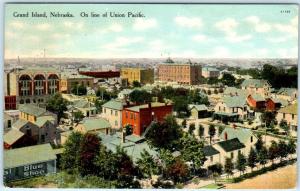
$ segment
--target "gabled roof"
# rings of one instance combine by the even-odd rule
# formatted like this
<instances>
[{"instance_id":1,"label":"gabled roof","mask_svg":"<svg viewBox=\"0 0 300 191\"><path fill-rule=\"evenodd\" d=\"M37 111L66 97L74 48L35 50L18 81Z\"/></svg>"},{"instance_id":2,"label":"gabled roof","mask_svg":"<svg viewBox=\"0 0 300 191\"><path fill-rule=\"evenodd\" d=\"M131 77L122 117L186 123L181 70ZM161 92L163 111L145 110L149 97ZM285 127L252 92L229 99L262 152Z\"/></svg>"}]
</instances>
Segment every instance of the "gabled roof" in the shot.
<instances>
[{"instance_id":1,"label":"gabled roof","mask_svg":"<svg viewBox=\"0 0 300 191\"><path fill-rule=\"evenodd\" d=\"M241 149L245 147L245 145L244 144L240 142L238 138L233 138L235 139L232 139L225 141L218 142L217 145L218 145L224 150L227 152L231 152L232 151Z\"/></svg>"},{"instance_id":2,"label":"gabled roof","mask_svg":"<svg viewBox=\"0 0 300 191\"><path fill-rule=\"evenodd\" d=\"M73 106L76 108L86 108L90 106L90 105L89 101L88 101L84 99L80 99L82 100L77 100L73 102Z\"/></svg>"},{"instance_id":3,"label":"gabled roof","mask_svg":"<svg viewBox=\"0 0 300 191\"><path fill-rule=\"evenodd\" d=\"M227 133L227 138L229 139L238 138L240 142L246 144L247 142L251 137L251 136L255 136L250 129L240 128L238 128L226 127L222 132L220 135L220 139L224 141L225 133Z\"/></svg>"},{"instance_id":4,"label":"gabled roof","mask_svg":"<svg viewBox=\"0 0 300 191\"><path fill-rule=\"evenodd\" d=\"M18 119L13 125L12 123L12 127L16 129L20 129L26 125L27 124L32 122L30 122L22 119Z\"/></svg>"},{"instance_id":5,"label":"gabled roof","mask_svg":"<svg viewBox=\"0 0 300 191\"><path fill-rule=\"evenodd\" d=\"M287 100L276 98L268 98L271 100L275 103L279 103L283 106L286 107L284 106L288 106L288 104L289 104Z\"/></svg>"},{"instance_id":6,"label":"gabled roof","mask_svg":"<svg viewBox=\"0 0 300 191\"><path fill-rule=\"evenodd\" d=\"M105 119L101 118L88 118L84 120L82 124L86 131L90 131L102 129L111 128L111 126L109 122Z\"/></svg>"},{"instance_id":7,"label":"gabled roof","mask_svg":"<svg viewBox=\"0 0 300 191\"><path fill-rule=\"evenodd\" d=\"M289 105L285 107L278 110L278 113L284 113L293 114L297 115L298 114L297 109L298 111L298 105L296 102L295 104Z\"/></svg>"},{"instance_id":8,"label":"gabled roof","mask_svg":"<svg viewBox=\"0 0 300 191\"><path fill-rule=\"evenodd\" d=\"M213 146L209 145L208 146L204 146L202 150L205 156L213 156L214 155L219 154L219 151L214 148Z\"/></svg>"},{"instance_id":9,"label":"gabled roof","mask_svg":"<svg viewBox=\"0 0 300 191\"><path fill-rule=\"evenodd\" d=\"M194 108L198 111L204 111L208 109L204 104L198 105L191 104L189 105L188 106L190 110Z\"/></svg>"},{"instance_id":10,"label":"gabled roof","mask_svg":"<svg viewBox=\"0 0 300 191\"><path fill-rule=\"evenodd\" d=\"M251 94L251 96L256 102L260 102L265 101L265 97L264 99L260 94Z\"/></svg>"},{"instance_id":11,"label":"gabled roof","mask_svg":"<svg viewBox=\"0 0 300 191\"><path fill-rule=\"evenodd\" d=\"M9 130L5 135L4 133L4 142L8 144L8 145L12 145L13 144L17 141L22 137L24 136L24 133L20 131L15 129L13 129Z\"/></svg>"},{"instance_id":12,"label":"gabled roof","mask_svg":"<svg viewBox=\"0 0 300 191\"><path fill-rule=\"evenodd\" d=\"M52 116L41 116L40 118L39 116L35 122L36 125L40 127L42 127L45 123L49 121L50 123L54 124L55 122L55 118Z\"/></svg>"},{"instance_id":13,"label":"gabled roof","mask_svg":"<svg viewBox=\"0 0 300 191\"><path fill-rule=\"evenodd\" d=\"M42 108L39 107L31 104L23 104L25 105L20 105L19 108L20 111L26 113L37 117L40 116L46 112L46 109Z\"/></svg>"},{"instance_id":14,"label":"gabled roof","mask_svg":"<svg viewBox=\"0 0 300 191\"><path fill-rule=\"evenodd\" d=\"M241 85L241 87L252 87L261 88L265 86L266 85L270 86L270 85L267 80L257 79L247 79L243 81Z\"/></svg>"},{"instance_id":15,"label":"gabled roof","mask_svg":"<svg viewBox=\"0 0 300 191\"><path fill-rule=\"evenodd\" d=\"M43 162L54 160L56 159L56 156L50 144L43 144L39 145L18 148L4 151L4 160L3 158L4 164L4 169L12 168L26 165L30 164L34 164L38 163Z\"/></svg>"},{"instance_id":16,"label":"gabled roof","mask_svg":"<svg viewBox=\"0 0 300 191\"><path fill-rule=\"evenodd\" d=\"M111 100L102 105L102 107L107 108L113 109L115 110L119 110L119 111L123 109L124 103L122 101L116 100Z\"/></svg>"},{"instance_id":17,"label":"gabled roof","mask_svg":"<svg viewBox=\"0 0 300 191\"><path fill-rule=\"evenodd\" d=\"M227 87L226 89L225 87L224 93L225 95L238 96L247 96L249 94L247 90L240 89L235 87Z\"/></svg>"},{"instance_id":18,"label":"gabled roof","mask_svg":"<svg viewBox=\"0 0 300 191\"><path fill-rule=\"evenodd\" d=\"M278 94L283 95L292 96L292 94L296 92L297 94L297 89L295 88L280 88L277 93Z\"/></svg>"},{"instance_id":19,"label":"gabled roof","mask_svg":"<svg viewBox=\"0 0 300 191\"><path fill-rule=\"evenodd\" d=\"M145 105L140 105L127 108L125 109L137 112L139 112L141 108L142 109L149 108L149 104L143 104ZM164 103L156 102L152 102L151 105L151 107L159 107L167 105Z\"/></svg>"},{"instance_id":20,"label":"gabled roof","mask_svg":"<svg viewBox=\"0 0 300 191\"><path fill-rule=\"evenodd\" d=\"M228 107L244 107L246 104L246 98L243 96L235 96L231 97L225 96L227 97L223 97L223 101L226 105Z\"/></svg>"}]
</instances>

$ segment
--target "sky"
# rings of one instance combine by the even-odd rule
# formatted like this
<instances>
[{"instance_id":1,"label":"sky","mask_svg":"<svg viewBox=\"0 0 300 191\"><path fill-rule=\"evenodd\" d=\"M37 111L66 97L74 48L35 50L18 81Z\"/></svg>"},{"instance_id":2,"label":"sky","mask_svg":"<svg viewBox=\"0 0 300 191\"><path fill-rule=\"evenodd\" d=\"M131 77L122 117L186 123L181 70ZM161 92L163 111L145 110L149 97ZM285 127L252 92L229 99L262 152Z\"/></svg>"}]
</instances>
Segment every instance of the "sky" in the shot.
<instances>
[{"instance_id":1,"label":"sky","mask_svg":"<svg viewBox=\"0 0 300 191\"><path fill-rule=\"evenodd\" d=\"M85 58L159 58L166 57L199 58L298 58L298 5L190 5L176 4L172 5L160 4L153 5L147 4L56 4L6 4L5 11L5 46L4 53L5 59L21 57L43 57L45 48L46 57ZM106 12L123 13L142 13L145 17L127 17L123 18L109 17L102 17ZM14 17L13 13L37 12L41 13L46 12L48 18L24 17ZM75 16L72 18L61 18L50 17L50 12L70 13ZM99 13L101 17L91 17L90 12ZM89 17L79 17L81 12L87 13Z\"/></svg>"}]
</instances>

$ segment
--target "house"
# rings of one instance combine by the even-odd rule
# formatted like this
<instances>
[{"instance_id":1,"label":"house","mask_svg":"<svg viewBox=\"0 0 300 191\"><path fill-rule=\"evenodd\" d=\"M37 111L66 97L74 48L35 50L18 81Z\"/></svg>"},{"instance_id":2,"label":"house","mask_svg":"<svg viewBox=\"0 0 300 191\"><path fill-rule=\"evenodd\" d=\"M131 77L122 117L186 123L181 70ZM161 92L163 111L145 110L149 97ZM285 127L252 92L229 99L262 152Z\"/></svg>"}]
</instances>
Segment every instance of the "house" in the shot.
<instances>
[{"instance_id":1,"label":"house","mask_svg":"<svg viewBox=\"0 0 300 191\"><path fill-rule=\"evenodd\" d=\"M127 106L128 105L124 102L116 99L117 100L111 100L102 105L102 112L101 116L107 120L109 121L113 130L117 130L122 128L122 111L125 106Z\"/></svg>"},{"instance_id":2,"label":"house","mask_svg":"<svg viewBox=\"0 0 300 191\"><path fill-rule=\"evenodd\" d=\"M4 145L4 149L19 148L24 146L29 142L25 140L25 134L19 130L13 129L4 134L3 139Z\"/></svg>"},{"instance_id":3,"label":"house","mask_svg":"<svg viewBox=\"0 0 300 191\"><path fill-rule=\"evenodd\" d=\"M260 110L265 109L266 105L265 98L263 97L259 94L252 94L247 97L247 102L251 108L253 108L255 110Z\"/></svg>"},{"instance_id":4,"label":"house","mask_svg":"<svg viewBox=\"0 0 300 191\"><path fill-rule=\"evenodd\" d=\"M249 93L247 92L249 91L244 90L234 87L226 87L223 94L225 96L243 96L247 97Z\"/></svg>"},{"instance_id":5,"label":"house","mask_svg":"<svg viewBox=\"0 0 300 191\"><path fill-rule=\"evenodd\" d=\"M10 110L8 111L4 111L4 132L6 132L10 130L12 126L12 124L16 122L19 118L19 110Z\"/></svg>"},{"instance_id":6,"label":"house","mask_svg":"<svg viewBox=\"0 0 300 191\"><path fill-rule=\"evenodd\" d=\"M238 138L239 141L245 145L245 154L248 155L250 151L251 147L254 147L258 139L256 135L249 129L232 127L226 127L222 132L219 137L220 139L224 141L236 138Z\"/></svg>"},{"instance_id":7,"label":"house","mask_svg":"<svg viewBox=\"0 0 300 191\"><path fill-rule=\"evenodd\" d=\"M248 91L248 93L255 94L259 94L264 97L266 97L270 95L271 90L271 86L267 80L257 79L247 79L243 81L241 85L241 88Z\"/></svg>"},{"instance_id":8,"label":"house","mask_svg":"<svg viewBox=\"0 0 300 191\"><path fill-rule=\"evenodd\" d=\"M298 90L295 88L280 88L276 94L275 95L276 98L278 98L286 100L290 102L295 101L293 100L297 100L298 94Z\"/></svg>"},{"instance_id":9,"label":"house","mask_svg":"<svg viewBox=\"0 0 300 191\"><path fill-rule=\"evenodd\" d=\"M214 108L215 113L213 115L215 119L218 119L231 121L246 120L247 118L252 116L253 114L249 109L247 105L246 98L243 96L237 96L231 97L225 96L227 97L224 97L218 102Z\"/></svg>"},{"instance_id":10,"label":"house","mask_svg":"<svg viewBox=\"0 0 300 191\"><path fill-rule=\"evenodd\" d=\"M274 98L267 98L266 101L266 110L270 111L274 111L280 109L282 107L284 107L288 105L288 101L282 99Z\"/></svg>"},{"instance_id":11,"label":"house","mask_svg":"<svg viewBox=\"0 0 300 191\"><path fill-rule=\"evenodd\" d=\"M40 176L43 176L50 173L56 173L56 156L50 144L42 144L38 145L20 148L8 150L5 150L3 154L4 155L3 159L4 163L3 165L4 171L4 182L8 182Z\"/></svg>"},{"instance_id":12,"label":"house","mask_svg":"<svg viewBox=\"0 0 300 191\"><path fill-rule=\"evenodd\" d=\"M192 104L188 105L188 107L191 113L191 117L195 119L206 118L204 117L209 117L210 114L208 113L208 109L204 104L198 105L197 105Z\"/></svg>"},{"instance_id":13,"label":"house","mask_svg":"<svg viewBox=\"0 0 300 191\"><path fill-rule=\"evenodd\" d=\"M80 132L84 134L85 133L94 133L103 132L107 134L108 134L111 128L111 126L107 120L102 118L87 118L85 119L75 127L75 130Z\"/></svg>"},{"instance_id":14,"label":"house","mask_svg":"<svg viewBox=\"0 0 300 191\"><path fill-rule=\"evenodd\" d=\"M206 146L204 146L202 150L207 160L204 162L203 166L204 168L208 168L210 166L214 165L218 163L221 163L221 159L220 152L213 147L214 146L208 145Z\"/></svg>"},{"instance_id":15,"label":"house","mask_svg":"<svg viewBox=\"0 0 300 191\"><path fill-rule=\"evenodd\" d=\"M153 121L161 122L168 115L172 113L172 105L171 105L164 103L157 102L153 102L147 104L124 108L122 112L122 126L124 127L128 125L132 127L134 135L141 136L143 133Z\"/></svg>"},{"instance_id":16,"label":"house","mask_svg":"<svg viewBox=\"0 0 300 191\"><path fill-rule=\"evenodd\" d=\"M118 95L118 99L126 101L127 100L129 100L129 96L132 91L134 90L132 89L124 89L120 91Z\"/></svg>"},{"instance_id":17,"label":"house","mask_svg":"<svg viewBox=\"0 0 300 191\"><path fill-rule=\"evenodd\" d=\"M89 102L90 101L83 99L78 100L74 101L72 105L71 104L73 110L82 112L85 117L93 117L97 114L97 110L93 103Z\"/></svg>"},{"instance_id":18,"label":"house","mask_svg":"<svg viewBox=\"0 0 300 191\"><path fill-rule=\"evenodd\" d=\"M213 146L220 154L220 164L225 165L225 162L226 158L231 158L233 162L237 160L238 153L242 153L245 154L244 147L245 149L245 145L244 144L240 142L238 138L235 138L231 139L219 142L213 145Z\"/></svg>"},{"instance_id":19,"label":"house","mask_svg":"<svg viewBox=\"0 0 300 191\"><path fill-rule=\"evenodd\" d=\"M205 78L213 78L211 77L215 78L218 78L220 74L220 71L218 69L210 67L203 67L202 70L202 76Z\"/></svg>"},{"instance_id":20,"label":"house","mask_svg":"<svg viewBox=\"0 0 300 191\"><path fill-rule=\"evenodd\" d=\"M26 135L27 139L25 140L30 140L28 143L29 145L36 144L50 143L59 144L60 142L59 133L57 129L57 119L56 115L50 112L46 111L46 109L38 107L34 105L31 105L25 104L20 106L20 111L19 118L16 122L12 124L12 126L11 130L17 130L21 132Z\"/></svg>"},{"instance_id":21,"label":"house","mask_svg":"<svg viewBox=\"0 0 300 191\"><path fill-rule=\"evenodd\" d=\"M298 105L297 103L290 105L289 105L278 110L276 118L279 124L282 120L285 120L290 127L292 134L298 135L297 134L298 119L298 115L297 108L298 110Z\"/></svg>"}]
</instances>

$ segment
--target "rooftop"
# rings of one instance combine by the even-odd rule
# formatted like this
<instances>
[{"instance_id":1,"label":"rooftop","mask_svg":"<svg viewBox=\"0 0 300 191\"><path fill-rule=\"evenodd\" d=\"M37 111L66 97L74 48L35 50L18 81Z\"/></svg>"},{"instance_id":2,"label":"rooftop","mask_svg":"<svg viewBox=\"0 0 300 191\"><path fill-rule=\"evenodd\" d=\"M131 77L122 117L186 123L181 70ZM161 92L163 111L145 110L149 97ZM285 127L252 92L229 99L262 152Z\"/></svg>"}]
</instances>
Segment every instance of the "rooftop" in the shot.
<instances>
[{"instance_id":1,"label":"rooftop","mask_svg":"<svg viewBox=\"0 0 300 191\"><path fill-rule=\"evenodd\" d=\"M252 94L251 96L255 101L260 102L265 101L265 97L264 99L261 95L257 94Z\"/></svg>"},{"instance_id":2,"label":"rooftop","mask_svg":"<svg viewBox=\"0 0 300 191\"><path fill-rule=\"evenodd\" d=\"M252 137L250 136L255 136L250 129L238 128L226 127L222 132L220 135L220 137L223 141L225 136L224 134L227 133L227 138L230 139L238 138L240 142L244 143L248 143L246 142Z\"/></svg>"},{"instance_id":3,"label":"rooftop","mask_svg":"<svg viewBox=\"0 0 300 191\"><path fill-rule=\"evenodd\" d=\"M5 134L4 135L4 142L8 144L8 145L12 145L13 144L18 140L25 134L20 131L15 129L12 129L10 130Z\"/></svg>"},{"instance_id":4,"label":"rooftop","mask_svg":"<svg viewBox=\"0 0 300 191\"><path fill-rule=\"evenodd\" d=\"M297 115L298 114L297 109L298 111L298 105L296 102L295 104L289 105L285 107L280 109L279 111L278 109L278 113L284 113L293 114Z\"/></svg>"},{"instance_id":5,"label":"rooftop","mask_svg":"<svg viewBox=\"0 0 300 191\"><path fill-rule=\"evenodd\" d=\"M219 154L219 151L218 151L213 147L210 145L206 146L204 146L202 150L205 156L210 156L214 155Z\"/></svg>"},{"instance_id":6,"label":"rooftop","mask_svg":"<svg viewBox=\"0 0 300 191\"><path fill-rule=\"evenodd\" d=\"M127 108L126 109L126 110L130 110L135 112L139 112L141 108L142 109L149 108L149 104L143 104L145 105L140 105ZM152 102L151 105L151 107L159 107L167 105L164 103L156 102Z\"/></svg>"},{"instance_id":7,"label":"rooftop","mask_svg":"<svg viewBox=\"0 0 300 191\"><path fill-rule=\"evenodd\" d=\"M257 79L247 79L243 81L241 85L241 87L252 87L261 88L265 86L266 85L270 86L270 85L267 80Z\"/></svg>"},{"instance_id":8,"label":"rooftop","mask_svg":"<svg viewBox=\"0 0 300 191\"><path fill-rule=\"evenodd\" d=\"M37 117L40 116L46 112L46 109L42 108L39 107L31 104L23 104L25 105L20 105L19 108L20 111L26 113Z\"/></svg>"},{"instance_id":9,"label":"rooftop","mask_svg":"<svg viewBox=\"0 0 300 191\"><path fill-rule=\"evenodd\" d=\"M117 100L111 100L102 105L102 107L107 108L113 109L116 110L122 110L124 105L125 104L121 101Z\"/></svg>"},{"instance_id":10,"label":"rooftop","mask_svg":"<svg viewBox=\"0 0 300 191\"><path fill-rule=\"evenodd\" d=\"M203 66L202 71L206 71L209 72L207 71L212 72L219 72L219 70L215 68L209 67L204 67Z\"/></svg>"},{"instance_id":11,"label":"rooftop","mask_svg":"<svg viewBox=\"0 0 300 191\"><path fill-rule=\"evenodd\" d=\"M223 101L226 105L228 107L244 107L246 104L246 98L243 96L234 96L232 97L223 97Z\"/></svg>"},{"instance_id":12,"label":"rooftop","mask_svg":"<svg viewBox=\"0 0 300 191\"><path fill-rule=\"evenodd\" d=\"M12 168L26 165L49 161L57 159L56 158L56 156L50 144L43 144L39 145L31 146L26 147L13 149L4 151L4 160L3 158L4 164L4 169Z\"/></svg>"},{"instance_id":13,"label":"rooftop","mask_svg":"<svg viewBox=\"0 0 300 191\"><path fill-rule=\"evenodd\" d=\"M204 104L198 105L193 104L189 104L188 106L190 110L194 108L198 111L204 111L208 109Z\"/></svg>"},{"instance_id":14,"label":"rooftop","mask_svg":"<svg viewBox=\"0 0 300 191\"><path fill-rule=\"evenodd\" d=\"M111 126L109 122L105 119L101 118L86 118L82 123L82 124L84 127L86 131L91 131L101 129L111 128Z\"/></svg>"},{"instance_id":15,"label":"rooftop","mask_svg":"<svg viewBox=\"0 0 300 191\"><path fill-rule=\"evenodd\" d=\"M277 93L278 94L282 95L293 96L292 94L296 92L297 94L297 89L295 88L280 88Z\"/></svg>"},{"instance_id":16,"label":"rooftop","mask_svg":"<svg viewBox=\"0 0 300 191\"><path fill-rule=\"evenodd\" d=\"M226 141L222 141L215 144L217 144L223 149L227 152L231 152L232 151L241 149L245 147L245 145L244 144L240 142L238 138L234 138Z\"/></svg>"}]
</instances>

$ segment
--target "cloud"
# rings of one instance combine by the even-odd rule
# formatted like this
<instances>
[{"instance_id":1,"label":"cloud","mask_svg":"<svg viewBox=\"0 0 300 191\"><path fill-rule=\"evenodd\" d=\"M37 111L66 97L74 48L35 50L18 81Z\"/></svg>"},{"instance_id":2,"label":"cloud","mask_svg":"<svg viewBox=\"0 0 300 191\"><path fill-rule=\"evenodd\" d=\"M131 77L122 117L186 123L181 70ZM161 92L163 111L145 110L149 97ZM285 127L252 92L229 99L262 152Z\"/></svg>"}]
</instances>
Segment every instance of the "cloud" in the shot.
<instances>
[{"instance_id":1,"label":"cloud","mask_svg":"<svg viewBox=\"0 0 300 191\"><path fill-rule=\"evenodd\" d=\"M235 43L246 41L251 39L252 37L253 36L249 34L239 35L236 31L236 30L239 24L235 19L231 18L227 18L224 20L220 21L215 24L215 26L218 30L222 31L226 34L225 38L228 42Z\"/></svg>"},{"instance_id":2,"label":"cloud","mask_svg":"<svg viewBox=\"0 0 300 191\"><path fill-rule=\"evenodd\" d=\"M288 24L278 24L280 23L274 24L274 28L278 30L279 32L286 33L292 36L293 37L297 37L298 35L298 18L297 16L293 18L292 18Z\"/></svg>"},{"instance_id":3,"label":"cloud","mask_svg":"<svg viewBox=\"0 0 300 191\"><path fill-rule=\"evenodd\" d=\"M157 21L154 19L148 19L139 18L135 19L135 20L133 24L133 29L136 30L140 31L142 30L146 30L151 28L155 28L157 25Z\"/></svg>"},{"instance_id":4,"label":"cloud","mask_svg":"<svg viewBox=\"0 0 300 191\"><path fill-rule=\"evenodd\" d=\"M197 42L202 42L208 40L208 37L207 36L202 34L199 34L194 36L193 35L192 39Z\"/></svg>"},{"instance_id":5,"label":"cloud","mask_svg":"<svg viewBox=\"0 0 300 191\"><path fill-rule=\"evenodd\" d=\"M231 57L230 52L226 47L218 46L219 47L215 47L213 52L214 52L212 55L212 57L217 58L229 58Z\"/></svg>"},{"instance_id":6,"label":"cloud","mask_svg":"<svg viewBox=\"0 0 300 191\"><path fill-rule=\"evenodd\" d=\"M50 29L51 27L51 25L47 23L42 23L44 24L39 24L35 26L37 30L45 31Z\"/></svg>"},{"instance_id":7,"label":"cloud","mask_svg":"<svg viewBox=\"0 0 300 191\"><path fill-rule=\"evenodd\" d=\"M84 27L84 23L82 22L78 22L67 21L63 22L63 25L64 27L78 30L82 30Z\"/></svg>"},{"instance_id":8,"label":"cloud","mask_svg":"<svg viewBox=\"0 0 300 191\"><path fill-rule=\"evenodd\" d=\"M270 37L266 39L268 41L272 43L280 43L285 42L289 40L289 37L285 36L281 36L283 37Z\"/></svg>"},{"instance_id":9,"label":"cloud","mask_svg":"<svg viewBox=\"0 0 300 191\"><path fill-rule=\"evenodd\" d=\"M116 23L114 24L113 24L107 29L113 32L121 32L123 29L122 25Z\"/></svg>"},{"instance_id":10,"label":"cloud","mask_svg":"<svg viewBox=\"0 0 300 191\"><path fill-rule=\"evenodd\" d=\"M296 47L287 49L281 48L276 51L278 55L282 58L297 58L298 56L298 48Z\"/></svg>"},{"instance_id":11,"label":"cloud","mask_svg":"<svg viewBox=\"0 0 300 191\"><path fill-rule=\"evenodd\" d=\"M246 21L247 22L254 25L255 32L256 31L262 33L270 31L272 27L270 26L272 25L265 22L262 22L259 17L255 16L250 16L245 19Z\"/></svg>"},{"instance_id":12,"label":"cloud","mask_svg":"<svg viewBox=\"0 0 300 191\"><path fill-rule=\"evenodd\" d=\"M144 41L144 38L142 37L135 37L131 38L123 37L117 37L114 41L103 46L102 48L107 49L113 50L120 49L120 48L128 46L132 44L137 43Z\"/></svg>"},{"instance_id":13,"label":"cloud","mask_svg":"<svg viewBox=\"0 0 300 191\"><path fill-rule=\"evenodd\" d=\"M182 27L193 28L201 28L203 25L202 19L198 17L190 17L180 16L176 16L174 20L176 24Z\"/></svg>"}]
</instances>

